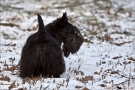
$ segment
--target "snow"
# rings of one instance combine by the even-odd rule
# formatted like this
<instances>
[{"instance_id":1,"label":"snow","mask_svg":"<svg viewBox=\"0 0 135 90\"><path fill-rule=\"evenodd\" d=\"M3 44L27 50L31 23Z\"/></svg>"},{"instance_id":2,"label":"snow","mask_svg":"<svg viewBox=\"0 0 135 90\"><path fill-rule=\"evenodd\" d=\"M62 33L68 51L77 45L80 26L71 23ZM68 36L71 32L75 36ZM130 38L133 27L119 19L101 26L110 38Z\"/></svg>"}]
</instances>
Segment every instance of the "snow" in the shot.
<instances>
[{"instance_id":1,"label":"snow","mask_svg":"<svg viewBox=\"0 0 135 90\"><path fill-rule=\"evenodd\" d=\"M134 19L135 11L133 9L135 1L133 0L127 1L129 0L124 0L124 2L121 0L119 2L116 0L111 0L113 7L111 7L109 15L107 9L101 9L93 3L92 2L93 7L91 8L86 3L86 5L69 8L57 9L53 7L59 7L63 2L62 6L66 5L67 0L60 0L59 2L51 0L23 0L25 1L17 0L13 0L12 2L8 0L1 0L0 4L2 5L0 11L1 9L0 16L0 23L4 23L8 24L12 23L19 26L5 26L0 24L0 54L1 52L0 59L0 89L7 89L11 86L14 86L10 89L15 90L21 88L26 89L30 89L41 90L46 88L48 90L56 89L63 90L69 90L82 89L87 88L91 90L104 90L104 87L101 86L101 84L108 86L117 85L121 87L125 85L126 87L131 86L135 88L135 27L135 17ZM75 54L71 55L67 58L64 57L66 66L66 71L61 76L61 78L39 78L38 80L34 79L32 80L28 79L24 82L18 75L18 68L12 71L12 67L17 65L20 59L21 53L22 48L26 41L29 36L37 31L37 18L36 14L40 12L46 25L62 15L66 10L70 22L77 26L80 30L85 39L89 40L89 42L84 42L79 51ZM105 34L108 34L112 40L102 39L98 39L97 37L102 35L105 39ZM96 23L91 10L92 10L97 20L102 25L100 29L98 24L94 25ZM118 11L120 4L124 11ZM85 79L87 80L81 79L87 77L93 77L93 79ZM13 8L24 8L19 11ZM100 0L100 4L104 4L104 2ZM3 8L6 6L12 6L8 8ZM9 78L2 80L6 76ZM10 85L14 82L15 80L15 85ZM117 14L115 17L115 12ZM129 82L125 81L129 80ZM119 84L123 82L123 84ZM91 1L93 0L86 0ZM104 30L107 29L107 31Z\"/></svg>"}]
</instances>

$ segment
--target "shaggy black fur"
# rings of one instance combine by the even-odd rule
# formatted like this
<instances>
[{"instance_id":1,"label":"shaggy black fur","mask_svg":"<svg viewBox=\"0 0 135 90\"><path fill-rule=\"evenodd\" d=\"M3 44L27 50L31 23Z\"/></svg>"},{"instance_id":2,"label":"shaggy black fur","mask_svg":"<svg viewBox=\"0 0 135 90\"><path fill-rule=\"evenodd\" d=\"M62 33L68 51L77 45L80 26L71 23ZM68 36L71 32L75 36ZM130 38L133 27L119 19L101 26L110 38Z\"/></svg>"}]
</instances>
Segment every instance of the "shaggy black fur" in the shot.
<instances>
[{"instance_id":1,"label":"shaggy black fur","mask_svg":"<svg viewBox=\"0 0 135 90\"><path fill-rule=\"evenodd\" d=\"M42 19L40 15L38 13L38 18L39 28L38 32L37 32L29 37L26 42L26 43L23 48L22 51L21 59L19 63L20 67L20 77L22 78L29 77L29 78L41 76L44 77L48 76L49 77L53 76L54 77L60 77L60 76L65 70L65 62L63 58L61 49L59 43L45 30L48 30L48 27L44 27L44 24Z\"/></svg>"},{"instance_id":2,"label":"shaggy black fur","mask_svg":"<svg viewBox=\"0 0 135 90\"><path fill-rule=\"evenodd\" d=\"M83 42L83 37L80 32L78 28L70 23L68 22L68 18L66 12L64 12L62 17L55 20L51 23L49 23L49 24L44 27L46 27L48 32L57 40L60 45L62 45L62 41L63 43L63 50L64 56L68 57L70 54L71 53L73 54L77 52L80 48Z\"/></svg>"}]
</instances>

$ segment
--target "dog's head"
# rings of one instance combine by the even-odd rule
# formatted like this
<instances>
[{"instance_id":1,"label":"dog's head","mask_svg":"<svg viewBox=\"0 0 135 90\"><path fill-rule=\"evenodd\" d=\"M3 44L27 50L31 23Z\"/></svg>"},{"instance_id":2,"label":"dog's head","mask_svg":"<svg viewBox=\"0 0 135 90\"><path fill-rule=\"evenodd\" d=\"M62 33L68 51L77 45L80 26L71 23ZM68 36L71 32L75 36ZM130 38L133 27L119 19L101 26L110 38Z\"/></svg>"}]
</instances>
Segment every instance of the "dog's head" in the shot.
<instances>
[{"instance_id":1,"label":"dog's head","mask_svg":"<svg viewBox=\"0 0 135 90\"><path fill-rule=\"evenodd\" d=\"M57 30L56 39L58 36L59 43L63 42L63 48L64 56L68 57L70 53L74 54L75 53L79 50L83 42L83 36L81 34L79 29L75 26L68 22L68 18L66 12L64 12L62 17L57 19L55 22L56 25L55 25L58 31Z\"/></svg>"},{"instance_id":2,"label":"dog's head","mask_svg":"<svg viewBox=\"0 0 135 90\"><path fill-rule=\"evenodd\" d=\"M77 52L80 48L83 42L83 37L80 32L78 28L76 26L72 25L69 24L68 28L69 29L65 30L65 36L64 34L65 37L63 39L63 48L64 56L68 57L70 54L71 52L73 54Z\"/></svg>"}]
</instances>

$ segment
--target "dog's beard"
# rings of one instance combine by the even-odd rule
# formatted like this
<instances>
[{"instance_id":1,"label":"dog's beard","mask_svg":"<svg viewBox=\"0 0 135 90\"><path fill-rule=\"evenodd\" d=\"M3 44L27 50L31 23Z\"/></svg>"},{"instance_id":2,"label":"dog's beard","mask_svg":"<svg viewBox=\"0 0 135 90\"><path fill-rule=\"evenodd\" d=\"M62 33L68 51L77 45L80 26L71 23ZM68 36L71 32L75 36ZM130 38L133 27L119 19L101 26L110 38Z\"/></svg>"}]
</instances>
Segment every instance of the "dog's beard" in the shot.
<instances>
[{"instance_id":1,"label":"dog's beard","mask_svg":"<svg viewBox=\"0 0 135 90\"><path fill-rule=\"evenodd\" d=\"M70 53L75 54L80 48L83 42L83 40L82 36L74 35L70 35L70 37L69 35L65 41L64 40L63 48L64 56L68 57Z\"/></svg>"}]
</instances>

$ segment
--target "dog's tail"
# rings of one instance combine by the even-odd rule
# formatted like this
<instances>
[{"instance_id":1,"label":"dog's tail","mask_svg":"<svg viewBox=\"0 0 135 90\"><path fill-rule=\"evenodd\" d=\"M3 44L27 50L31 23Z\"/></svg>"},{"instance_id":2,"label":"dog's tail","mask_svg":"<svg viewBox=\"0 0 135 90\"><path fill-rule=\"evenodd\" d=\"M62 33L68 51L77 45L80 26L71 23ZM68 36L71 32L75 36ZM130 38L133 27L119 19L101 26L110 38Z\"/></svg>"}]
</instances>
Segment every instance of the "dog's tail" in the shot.
<instances>
[{"instance_id":1,"label":"dog's tail","mask_svg":"<svg viewBox=\"0 0 135 90\"><path fill-rule=\"evenodd\" d=\"M45 32L44 28L45 30L44 25L41 15L40 17L40 14L36 15L38 16L38 22L39 26L38 35L38 40L41 41L46 39L46 30Z\"/></svg>"}]
</instances>

